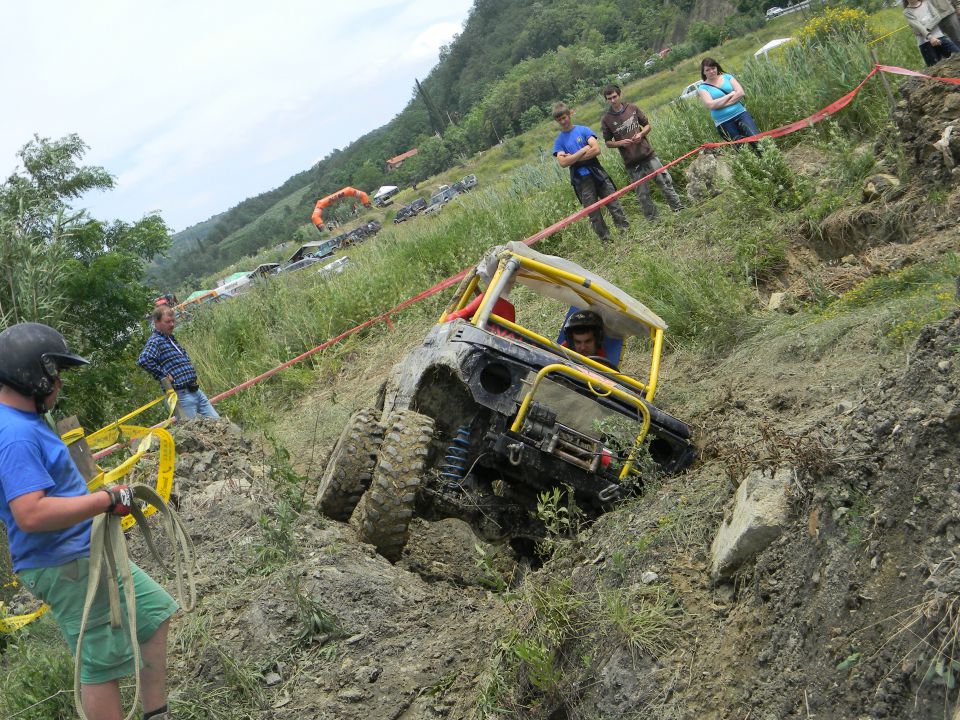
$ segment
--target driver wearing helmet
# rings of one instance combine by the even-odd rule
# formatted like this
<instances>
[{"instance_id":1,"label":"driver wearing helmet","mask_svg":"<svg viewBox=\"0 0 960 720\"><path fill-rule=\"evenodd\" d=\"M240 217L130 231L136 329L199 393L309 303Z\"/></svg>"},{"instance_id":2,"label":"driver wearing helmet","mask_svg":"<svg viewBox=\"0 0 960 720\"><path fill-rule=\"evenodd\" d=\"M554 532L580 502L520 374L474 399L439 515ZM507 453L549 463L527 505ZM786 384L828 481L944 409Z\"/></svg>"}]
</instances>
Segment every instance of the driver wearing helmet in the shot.
<instances>
[{"instance_id":1,"label":"driver wearing helmet","mask_svg":"<svg viewBox=\"0 0 960 720\"><path fill-rule=\"evenodd\" d=\"M62 385L60 371L89 362L71 351L63 336L51 327L36 323L20 323L0 332L0 518L6 527L13 570L27 591L48 604L74 655L84 609L89 564L91 519L101 513L127 515L133 502L129 486L114 486L90 493L65 444L45 421L43 415L54 407ZM126 627L112 629L106 590L101 586L90 610L80 655L81 703L87 716L101 720L119 720L122 716L119 678L133 673L133 652ZM177 608L175 601L144 572L131 562L137 611L137 632L142 658L142 700L145 718L166 719L166 641L169 619Z\"/></svg>"},{"instance_id":2,"label":"driver wearing helmet","mask_svg":"<svg viewBox=\"0 0 960 720\"><path fill-rule=\"evenodd\" d=\"M603 348L604 334L603 320L599 314L590 310L580 310L570 315L565 323L563 328L565 339L561 346L570 348L582 355L589 357L598 357L607 358Z\"/></svg>"}]
</instances>

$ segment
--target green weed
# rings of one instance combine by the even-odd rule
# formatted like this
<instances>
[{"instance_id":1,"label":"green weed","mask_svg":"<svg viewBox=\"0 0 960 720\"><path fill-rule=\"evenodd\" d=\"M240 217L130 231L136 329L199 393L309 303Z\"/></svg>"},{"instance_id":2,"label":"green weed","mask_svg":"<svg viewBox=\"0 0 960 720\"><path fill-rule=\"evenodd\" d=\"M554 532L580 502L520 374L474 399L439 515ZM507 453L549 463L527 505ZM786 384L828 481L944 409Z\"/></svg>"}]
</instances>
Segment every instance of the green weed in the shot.
<instances>
[{"instance_id":1,"label":"green weed","mask_svg":"<svg viewBox=\"0 0 960 720\"><path fill-rule=\"evenodd\" d=\"M481 580L482 584L491 590L499 594L504 592L508 589L509 585L502 572L495 567L493 556L487 552L483 546L476 542L474 548L476 555L474 562L475 566L481 571Z\"/></svg>"},{"instance_id":2,"label":"green weed","mask_svg":"<svg viewBox=\"0 0 960 720\"><path fill-rule=\"evenodd\" d=\"M300 578L294 575L289 575L286 582L288 591L294 598L297 608L297 615L300 626L297 638L299 644L304 645L311 643L317 636L330 635L341 637L345 634L338 618L324 606L320 600L301 591Z\"/></svg>"},{"instance_id":3,"label":"green weed","mask_svg":"<svg viewBox=\"0 0 960 720\"><path fill-rule=\"evenodd\" d=\"M600 592L599 621L603 633L615 641L625 644L633 653L644 653L655 656L665 652L675 643L680 612L676 605L675 599L658 586L637 586L627 589L604 590Z\"/></svg>"},{"instance_id":4,"label":"green weed","mask_svg":"<svg viewBox=\"0 0 960 720\"><path fill-rule=\"evenodd\" d=\"M552 555L559 543L577 536L584 519L583 511L576 505L572 487L566 485L564 490L555 487L538 495L535 517L543 524L547 536L537 544L537 553L544 557Z\"/></svg>"},{"instance_id":5,"label":"green weed","mask_svg":"<svg viewBox=\"0 0 960 720\"><path fill-rule=\"evenodd\" d=\"M740 212L746 211L761 216L773 210L790 211L803 207L813 194L813 189L808 180L793 170L787 163L783 154L769 138L764 138L759 144L762 156L743 150L737 153L731 165L734 180L730 188L739 201Z\"/></svg>"},{"instance_id":6,"label":"green weed","mask_svg":"<svg viewBox=\"0 0 960 720\"><path fill-rule=\"evenodd\" d=\"M74 671L72 659L53 621L46 616L11 637L0 659L0 670L2 677L0 684L0 717L9 718L15 717L19 720L68 720L75 717L73 690L73 677Z\"/></svg>"}]
</instances>

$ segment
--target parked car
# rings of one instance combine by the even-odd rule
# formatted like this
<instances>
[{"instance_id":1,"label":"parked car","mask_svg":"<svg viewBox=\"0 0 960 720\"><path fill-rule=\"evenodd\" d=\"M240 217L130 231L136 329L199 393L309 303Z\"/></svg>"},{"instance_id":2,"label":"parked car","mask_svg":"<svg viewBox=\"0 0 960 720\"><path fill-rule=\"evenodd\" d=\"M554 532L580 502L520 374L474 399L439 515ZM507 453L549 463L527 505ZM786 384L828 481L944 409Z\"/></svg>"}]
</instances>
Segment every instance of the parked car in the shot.
<instances>
[{"instance_id":1,"label":"parked car","mask_svg":"<svg viewBox=\"0 0 960 720\"><path fill-rule=\"evenodd\" d=\"M346 256L343 256L325 265L315 272L320 275L330 275L342 273L345 268L350 262L350 258Z\"/></svg>"},{"instance_id":2,"label":"parked car","mask_svg":"<svg viewBox=\"0 0 960 720\"><path fill-rule=\"evenodd\" d=\"M464 193L473 189L479 183L475 174L470 174L457 181L452 187L459 193Z\"/></svg>"},{"instance_id":3,"label":"parked car","mask_svg":"<svg viewBox=\"0 0 960 720\"><path fill-rule=\"evenodd\" d=\"M688 100L696 98L699 90L704 81L703 80L699 80L685 87L678 99L684 100Z\"/></svg>"},{"instance_id":4,"label":"parked car","mask_svg":"<svg viewBox=\"0 0 960 720\"><path fill-rule=\"evenodd\" d=\"M312 255L308 255L302 259L284 266L279 267L272 272L277 275L302 269L320 262L321 258Z\"/></svg>"},{"instance_id":5,"label":"parked car","mask_svg":"<svg viewBox=\"0 0 960 720\"><path fill-rule=\"evenodd\" d=\"M431 196L428 206L423 212L427 214L438 212L448 202L459 193L454 187L446 186L441 186L441 188Z\"/></svg>"},{"instance_id":6,"label":"parked car","mask_svg":"<svg viewBox=\"0 0 960 720\"><path fill-rule=\"evenodd\" d=\"M427 206L427 201L419 197L407 205L400 208L397 212L393 220L394 224L398 224L414 217L424 211Z\"/></svg>"}]
</instances>

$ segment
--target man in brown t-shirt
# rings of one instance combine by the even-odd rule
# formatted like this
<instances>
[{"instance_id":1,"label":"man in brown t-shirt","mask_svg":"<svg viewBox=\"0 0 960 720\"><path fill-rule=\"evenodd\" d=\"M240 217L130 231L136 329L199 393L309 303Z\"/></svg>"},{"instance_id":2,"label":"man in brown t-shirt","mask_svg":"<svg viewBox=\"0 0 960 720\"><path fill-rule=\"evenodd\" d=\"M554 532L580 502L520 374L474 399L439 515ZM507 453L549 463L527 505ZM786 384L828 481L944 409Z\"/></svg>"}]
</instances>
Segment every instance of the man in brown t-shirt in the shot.
<instances>
[{"instance_id":1,"label":"man in brown t-shirt","mask_svg":"<svg viewBox=\"0 0 960 720\"><path fill-rule=\"evenodd\" d=\"M619 149L631 181L635 181L650 174L662 166L647 138L651 128L648 118L635 104L621 102L621 88L612 84L604 88L603 95L611 106L601 119L602 133L606 146ZM673 186L672 179L668 171L664 170L653 177L674 213L682 209L683 205ZM644 182L636 187L636 192L644 217L652 223L656 220L657 210L651 196L649 182Z\"/></svg>"}]
</instances>

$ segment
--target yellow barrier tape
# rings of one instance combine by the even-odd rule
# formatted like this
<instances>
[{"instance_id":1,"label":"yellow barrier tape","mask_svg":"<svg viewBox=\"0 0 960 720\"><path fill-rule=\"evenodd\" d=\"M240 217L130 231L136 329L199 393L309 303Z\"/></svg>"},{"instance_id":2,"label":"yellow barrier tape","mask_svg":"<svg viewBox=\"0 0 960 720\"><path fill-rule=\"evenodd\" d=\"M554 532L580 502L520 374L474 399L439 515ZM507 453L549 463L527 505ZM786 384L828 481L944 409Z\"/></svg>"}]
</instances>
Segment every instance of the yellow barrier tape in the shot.
<instances>
[{"instance_id":1,"label":"yellow barrier tape","mask_svg":"<svg viewBox=\"0 0 960 720\"><path fill-rule=\"evenodd\" d=\"M106 484L111 484L130 473L138 462L150 449L154 437L159 441L159 452L156 491L165 502L169 500L172 488L175 464L175 445L172 435L166 430L127 425L118 425L117 434L132 439L140 439L136 452L119 466L109 471L101 471L87 483L88 490L94 491ZM0 617L0 633L11 633L22 628L45 613L50 608L45 604L35 611L27 614L8 617ZM126 531L137 522L132 515L127 515L120 525ZM149 516L157 512L157 508L149 504L143 511L144 516ZM74 430L66 435L71 435L79 431ZM83 431L79 429L80 437L84 436Z\"/></svg>"},{"instance_id":2,"label":"yellow barrier tape","mask_svg":"<svg viewBox=\"0 0 960 720\"><path fill-rule=\"evenodd\" d=\"M115 444L121 436L121 429L125 422L165 400L168 406L168 421L173 415L177 397L175 392L171 389L162 396L153 400L87 436L87 441L92 451L100 450Z\"/></svg>"},{"instance_id":3,"label":"yellow barrier tape","mask_svg":"<svg viewBox=\"0 0 960 720\"><path fill-rule=\"evenodd\" d=\"M0 633L6 633L8 634L20 629L41 616L50 609L48 605L43 604L36 610L30 613L21 615L6 617L0 617Z\"/></svg>"},{"instance_id":4,"label":"yellow barrier tape","mask_svg":"<svg viewBox=\"0 0 960 720\"><path fill-rule=\"evenodd\" d=\"M898 28L869 42L867 46L872 45L893 35L904 30L909 28L909 25Z\"/></svg>"},{"instance_id":5,"label":"yellow barrier tape","mask_svg":"<svg viewBox=\"0 0 960 720\"><path fill-rule=\"evenodd\" d=\"M68 446L80 439L84 437L84 432L83 428L77 428L67 432L61 436L62 441Z\"/></svg>"}]
</instances>

